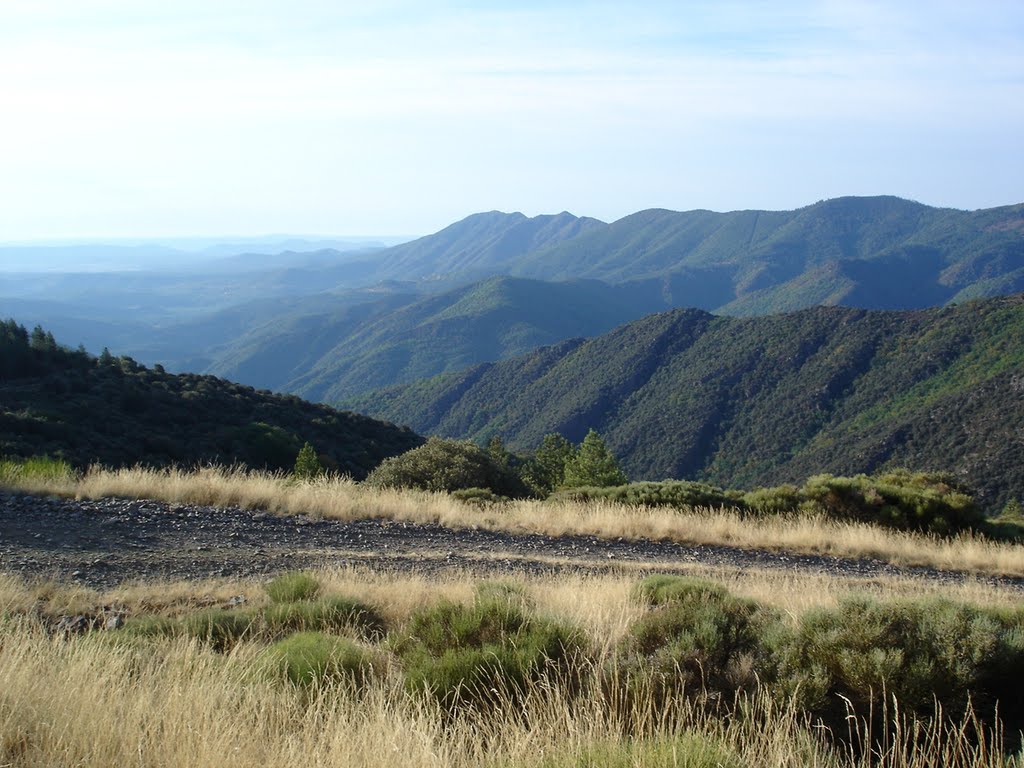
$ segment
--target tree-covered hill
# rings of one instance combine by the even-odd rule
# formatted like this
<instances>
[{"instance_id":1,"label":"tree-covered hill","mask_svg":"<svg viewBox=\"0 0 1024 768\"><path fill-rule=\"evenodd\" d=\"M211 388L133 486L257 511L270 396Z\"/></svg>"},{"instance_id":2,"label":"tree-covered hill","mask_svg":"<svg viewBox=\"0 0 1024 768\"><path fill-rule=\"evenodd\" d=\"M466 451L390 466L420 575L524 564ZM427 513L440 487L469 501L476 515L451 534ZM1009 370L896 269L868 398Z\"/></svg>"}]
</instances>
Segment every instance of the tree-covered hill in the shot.
<instances>
[{"instance_id":1,"label":"tree-covered hill","mask_svg":"<svg viewBox=\"0 0 1024 768\"><path fill-rule=\"evenodd\" d=\"M530 253L577 237L583 233L602 229L607 225L596 219L575 216L567 212L554 215L541 215L530 218L521 213L507 213L492 211L473 215L452 224L436 233L393 247L371 257L363 262L377 280L387 279L432 281L447 284L467 282L506 273L508 265Z\"/></svg>"},{"instance_id":2,"label":"tree-covered hill","mask_svg":"<svg viewBox=\"0 0 1024 768\"><path fill-rule=\"evenodd\" d=\"M417 432L481 440L498 434L514 449L538 446L546 433L559 432L576 443L592 428L602 433L633 479L698 478L733 488L797 481L819 472L850 474L893 466L951 471L975 487L989 510L1024 495L1024 298L1018 295L931 310L899 312L823 307L758 318L721 317L698 310L677 310L649 316L594 339L569 341L523 356L368 394L346 403L364 412L411 426Z\"/></svg>"},{"instance_id":3,"label":"tree-covered hill","mask_svg":"<svg viewBox=\"0 0 1024 768\"><path fill-rule=\"evenodd\" d=\"M935 208L894 197L846 197L820 202L794 211L678 212L663 210L642 211L564 242L536 250L509 267L510 273L543 279L592 278L613 282L672 277L682 286L695 282L710 288L696 301L675 301L733 315L762 314L827 304L873 308L912 309L983 296L1000 295L1024 289L1024 204L970 212Z\"/></svg>"},{"instance_id":4,"label":"tree-covered hill","mask_svg":"<svg viewBox=\"0 0 1024 768\"><path fill-rule=\"evenodd\" d=\"M413 301L367 304L347 311L313 314L259 325L240 342L229 346L209 364L210 373L236 380L295 393L308 399L332 402L371 389L461 369L471 364L503 359L575 336L594 336L655 311L668 308L657 285L610 286L597 281L572 281L555 283L515 278L499 277Z\"/></svg>"},{"instance_id":5,"label":"tree-covered hill","mask_svg":"<svg viewBox=\"0 0 1024 768\"><path fill-rule=\"evenodd\" d=\"M420 445L424 440L407 429L287 396L277 395L209 376L167 374L159 367L152 371L127 358L105 354L97 358L60 347L50 334L38 328L31 333L13 321L0 322L0 455L27 456L47 454L83 466L96 462L111 466L219 463L283 469L291 468L302 445L309 441L326 466L361 478L386 458Z\"/></svg>"}]
</instances>

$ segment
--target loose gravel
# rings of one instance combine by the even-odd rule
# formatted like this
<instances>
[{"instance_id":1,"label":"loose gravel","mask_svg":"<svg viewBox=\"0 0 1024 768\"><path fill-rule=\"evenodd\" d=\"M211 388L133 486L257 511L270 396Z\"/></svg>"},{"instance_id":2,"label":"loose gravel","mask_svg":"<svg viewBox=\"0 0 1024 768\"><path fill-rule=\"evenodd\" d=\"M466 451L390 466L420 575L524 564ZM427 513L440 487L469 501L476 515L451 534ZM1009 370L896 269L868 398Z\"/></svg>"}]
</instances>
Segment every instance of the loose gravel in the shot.
<instances>
[{"instance_id":1,"label":"loose gravel","mask_svg":"<svg viewBox=\"0 0 1024 768\"><path fill-rule=\"evenodd\" d=\"M659 541L597 538L593 536L518 534L471 528L451 529L439 525L374 519L349 522L303 516L281 516L259 511L123 499L80 500L0 493L0 571L36 578L77 582L93 588L108 588L127 581L159 579L201 579L211 577L257 577L282 571L314 567L354 565L396 571L413 571L432 574L455 570L499 573L603 572L623 567L665 569L695 564L731 568L778 569L868 578L890 575L915 576L952 584L969 578L963 574L926 568L904 568L876 560L818 556ZM1024 579L991 577L983 581L1024 589Z\"/></svg>"}]
</instances>

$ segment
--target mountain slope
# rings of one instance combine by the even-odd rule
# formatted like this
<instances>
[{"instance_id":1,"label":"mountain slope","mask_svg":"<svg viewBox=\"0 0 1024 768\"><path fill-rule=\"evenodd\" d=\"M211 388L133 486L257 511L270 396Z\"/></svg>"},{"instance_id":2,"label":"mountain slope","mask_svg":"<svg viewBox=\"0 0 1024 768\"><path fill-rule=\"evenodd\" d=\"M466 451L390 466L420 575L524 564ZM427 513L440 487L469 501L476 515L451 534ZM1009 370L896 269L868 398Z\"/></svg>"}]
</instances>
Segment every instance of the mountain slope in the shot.
<instances>
[{"instance_id":1,"label":"mountain slope","mask_svg":"<svg viewBox=\"0 0 1024 768\"><path fill-rule=\"evenodd\" d=\"M1024 204L972 212L934 208L893 197L848 197L820 202L795 211L679 212L660 210L642 211L562 243L532 252L512 266L511 273L543 279L591 278L614 282L679 274L701 279L701 273L727 274L733 294L724 302L719 292L709 294L699 307L728 314L763 314L826 303L869 308L915 308L940 305L949 301L1019 290L1024 284Z\"/></svg>"},{"instance_id":2,"label":"mountain slope","mask_svg":"<svg viewBox=\"0 0 1024 768\"><path fill-rule=\"evenodd\" d=\"M387 249L365 262L367 269L372 267L375 281L384 279L468 282L508 272L508 266L529 253L576 237L583 233L604 228L605 224L595 219L575 216L566 212L529 218L522 214L492 211L472 215L431 235Z\"/></svg>"},{"instance_id":3,"label":"mountain slope","mask_svg":"<svg viewBox=\"0 0 1024 768\"><path fill-rule=\"evenodd\" d=\"M668 307L660 285L652 283L612 287L596 281L547 282L499 277L432 296L355 307L343 313L314 314L293 320L268 322L230 346L209 365L208 371L234 380L291 391L306 398L332 402L370 389L460 369L472 364L502 359L574 336L593 336L607 331L619 324Z\"/></svg>"},{"instance_id":4,"label":"mountain slope","mask_svg":"<svg viewBox=\"0 0 1024 768\"><path fill-rule=\"evenodd\" d=\"M209 376L174 375L141 367L129 358L96 358L57 347L52 338L28 334L12 321L0 323L0 455L26 456L47 454L59 456L81 467L97 462L112 466L222 463L290 470L304 441L312 443L327 465L361 479L382 460L421 444L424 440L408 430L361 416L302 401L297 397L275 395Z\"/></svg>"},{"instance_id":5,"label":"mountain slope","mask_svg":"<svg viewBox=\"0 0 1024 768\"><path fill-rule=\"evenodd\" d=\"M419 432L482 439L498 433L515 449L533 448L547 432L559 432L578 442L590 427L601 432L634 479L697 478L735 487L794 481L822 471L842 473L866 472L893 465L953 471L975 485L991 509L1024 492L1024 298L1015 296L926 311L892 312L823 307L787 314L754 318L719 317L697 310L677 310L643 318L593 340L569 342L518 358L368 394L347 403L364 412L408 424Z\"/></svg>"}]
</instances>

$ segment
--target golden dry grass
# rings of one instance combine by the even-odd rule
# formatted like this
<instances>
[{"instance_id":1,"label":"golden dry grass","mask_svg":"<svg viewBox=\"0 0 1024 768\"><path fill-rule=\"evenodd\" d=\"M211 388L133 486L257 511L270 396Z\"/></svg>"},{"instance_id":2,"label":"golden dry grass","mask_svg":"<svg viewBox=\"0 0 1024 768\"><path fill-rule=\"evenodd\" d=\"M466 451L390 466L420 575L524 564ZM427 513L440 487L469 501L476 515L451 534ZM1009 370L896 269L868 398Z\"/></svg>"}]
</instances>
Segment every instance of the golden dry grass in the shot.
<instances>
[{"instance_id":1,"label":"golden dry grass","mask_svg":"<svg viewBox=\"0 0 1024 768\"><path fill-rule=\"evenodd\" d=\"M1024 576L1024 545L991 541L970 533L947 539L927 535L893 531L870 525L836 521L810 516L745 518L729 510L696 508L686 511L628 506L608 503L517 501L483 508L454 499L446 494L373 489L345 478L331 477L300 483L281 475L237 469L213 467L191 471L138 468L114 470L94 468L79 476L43 482L33 478L24 490L93 499L113 496L212 506L237 506L285 515L302 514L345 520L372 518L436 523L453 528L473 528L552 535L575 534L612 538L646 539L857 558L873 558L903 566L921 566L986 575Z\"/></svg>"},{"instance_id":2,"label":"golden dry grass","mask_svg":"<svg viewBox=\"0 0 1024 768\"><path fill-rule=\"evenodd\" d=\"M137 584L100 593L63 585L28 585L12 577L0 577L0 638L0 766L119 765L201 768L205 766L418 766L559 768L573 766L659 766L783 768L806 766L830 768L1020 767L1021 763L961 736L953 726L933 730L917 746L907 733L895 736L884 750L853 755L830 748L794 709L758 695L744 704L741 717L718 719L694 709L671 725L650 714L639 740L628 740L594 688L570 707L558 690L537 688L526 704L493 718L445 720L430 701L405 693L393 668L361 695L338 684L307 692L252 674L261 646L246 642L224 655L182 638L127 644L109 642L109 634L63 639L48 636L36 622L17 616L43 606L46 614L67 605L121 605L130 611L176 610L241 593L255 603L266 598L257 582L220 581ZM541 612L573 621L610 648L641 609L631 598L635 577L620 575L515 578ZM347 568L316 572L325 590L354 596L385 608L391 621L402 622L421 606L441 599L470 600L477 583L468 573L436 579ZM807 609L809 593L819 605L867 585L829 577L733 573L716 576L738 594L771 595L777 606L796 615ZM925 595L935 587L910 579L889 579L874 585L879 592ZM999 603L1014 599L1006 590L977 584L962 588L980 602Z\"/></svg>"}]
</instances>

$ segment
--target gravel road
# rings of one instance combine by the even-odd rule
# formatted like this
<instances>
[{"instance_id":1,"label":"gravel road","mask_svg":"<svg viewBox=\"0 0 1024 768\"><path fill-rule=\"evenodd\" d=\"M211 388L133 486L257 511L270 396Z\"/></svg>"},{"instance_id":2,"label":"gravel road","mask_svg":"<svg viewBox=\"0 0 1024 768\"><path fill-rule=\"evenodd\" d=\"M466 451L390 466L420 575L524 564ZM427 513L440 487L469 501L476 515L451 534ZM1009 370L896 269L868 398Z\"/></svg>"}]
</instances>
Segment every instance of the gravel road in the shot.
<instances>
[{"instance_id":1,"label":"gravel road","mask_svg":"<svg viewBox=\"0 0 1024 768\"><path fill-rule=\"evenodd\" d=\"M377 568L435 573L458 569L491 573L579 571L600 573L628 563L660 570L688 564L746 568L774 568L869 578L884 575L912 575L949 583L964 579L962 574L919 568L901 568L882 562L653 541L506 533L476 529L448 529L438 525L377 520L346 522L301 516L284 517L250 510L115 499L83 501L18 494L0 494L0 570L33 578L52 578L102 589L136 579L197 579L223 576L250 577L301 568L355 564ZM1024 589L1024 579L993 578L989 581Z\"/></svg>"}]
</instances>

